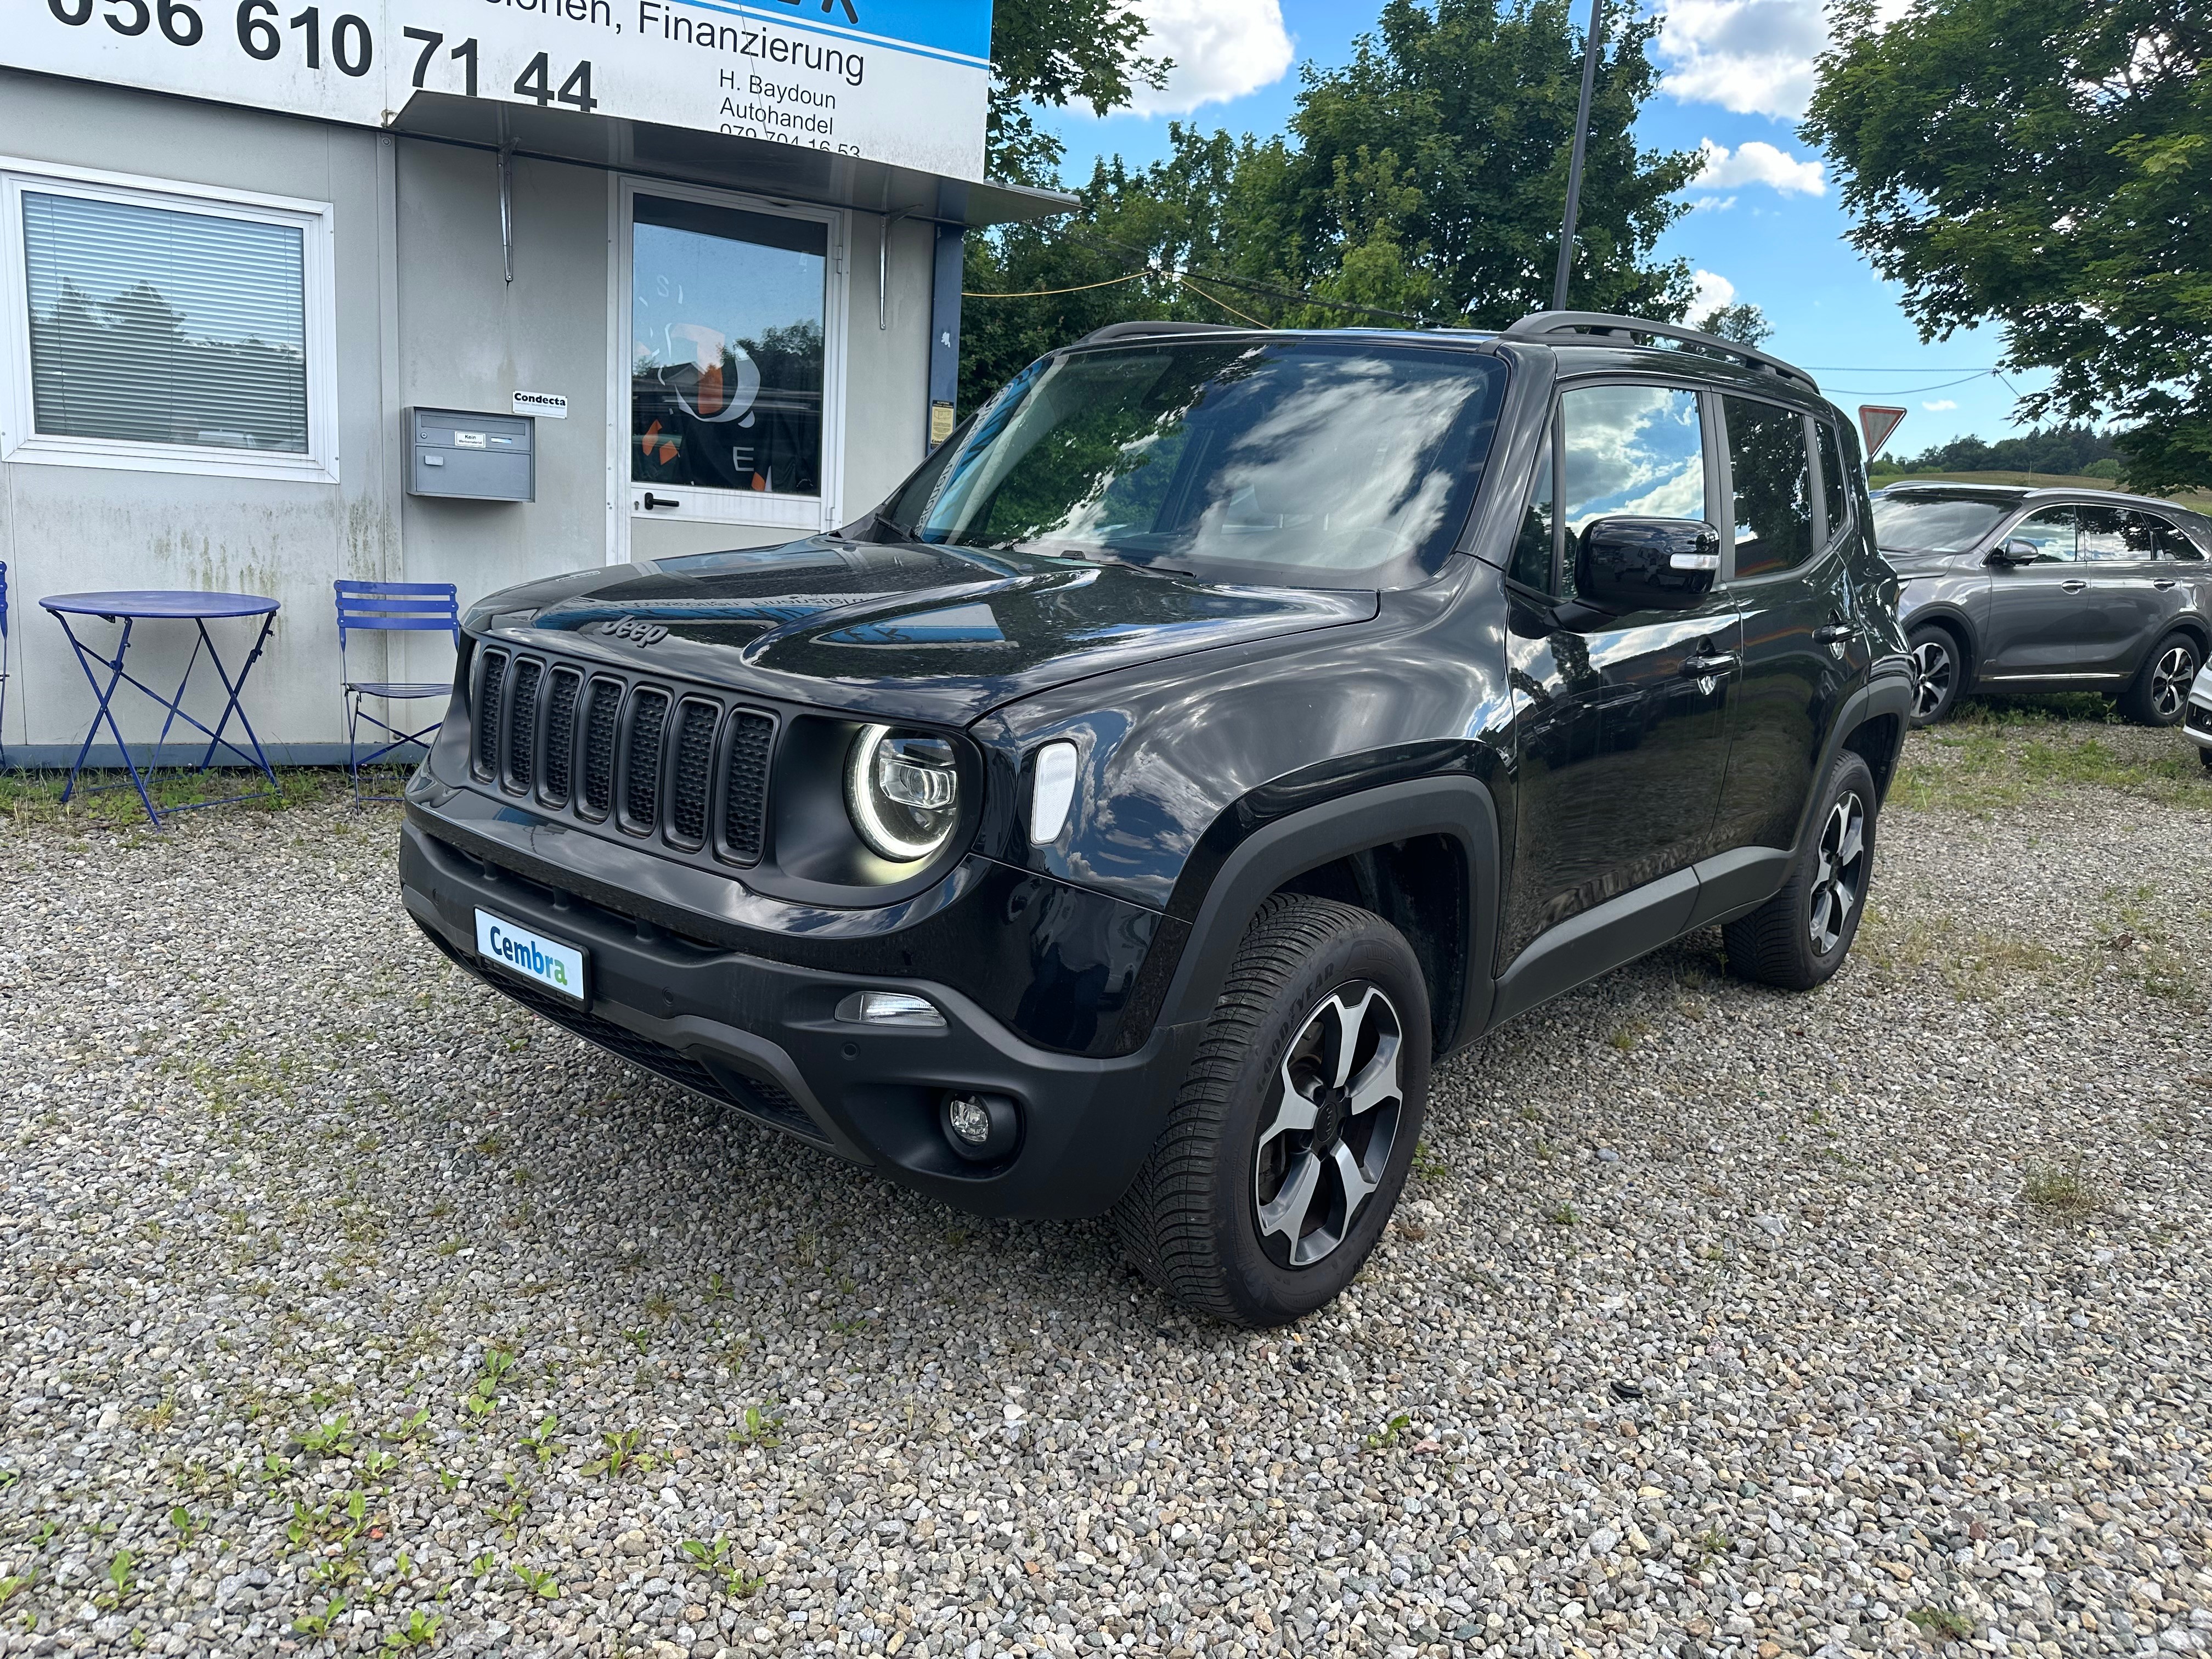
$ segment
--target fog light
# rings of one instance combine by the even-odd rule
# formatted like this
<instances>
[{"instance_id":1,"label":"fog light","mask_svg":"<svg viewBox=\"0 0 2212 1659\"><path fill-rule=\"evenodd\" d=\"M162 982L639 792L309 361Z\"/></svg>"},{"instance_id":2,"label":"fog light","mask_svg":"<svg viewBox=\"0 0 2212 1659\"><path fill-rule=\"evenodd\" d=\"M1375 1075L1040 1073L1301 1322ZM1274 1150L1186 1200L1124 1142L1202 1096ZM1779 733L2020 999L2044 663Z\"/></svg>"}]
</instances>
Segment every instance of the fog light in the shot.
<instances>
[{"instance_id":1,"label":"fog light","mask_svg":"<svg viewBox=\"0 0 2212 1659\"><path fill-rule=\"evenodd\" d=\"M943 1028L946 1023L944 1015L925 998L910 994L884 991L854 993L841 1001L837 1010L838 1018L849 1022L908 1027Z\"/></svg>"},{"instance_id":2,"label":"fog light","mask_svg":"<svg viewBox=\"0 0 2212 1659\"><path fill-rule=\"evenodd\" d=\"M994 1161L1012 1151L1018 1137L1018 1111L1012 1099L1000 1095L949 1092L944 1097L940 1110L941 1124L949 1145L961 1158L977 1162Z\"/></svg>"}]
</instances>

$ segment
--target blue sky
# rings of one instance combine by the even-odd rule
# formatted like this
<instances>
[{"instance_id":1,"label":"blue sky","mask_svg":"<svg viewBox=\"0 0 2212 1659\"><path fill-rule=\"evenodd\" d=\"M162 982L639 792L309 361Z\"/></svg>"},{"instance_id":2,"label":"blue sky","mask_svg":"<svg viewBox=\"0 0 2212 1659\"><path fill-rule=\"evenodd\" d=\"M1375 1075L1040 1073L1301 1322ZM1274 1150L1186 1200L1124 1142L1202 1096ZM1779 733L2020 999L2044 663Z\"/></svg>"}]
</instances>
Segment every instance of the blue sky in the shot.
<instances>
[{"instance_id":1,"label":"blue sky","mask_svg":"<svg viewBox=\"0 0 2212 1659\"><path fill-rule=\"evenodd\" d=\"M1660 56L1668 87L1647 106L1638 132L1646 146L1692 149L1708 141L1729 153L1714 162L1716 182L1687 193L1700 206L1668 231L1658 252L1683 258L1763 309L1776 328L1769 349L1814 371L1825 391L1846 409L1868 402L1903 405L1911 411L1890 448L1905 455L1967 432L1994 439L2024 429L2012 418L2013 391L1985 372L1996 363L2001 342L1994 328L1924 346L1887 286L1843 240L1850 224L1817 155L1794 131L1821 31L1820 0L1662 0L1668 15ZM1085 176L1095 155L1118 154L1138 164L1163 155L1170 119L1261 134L1282 130L1294 109L1300 63L1344 63L1355 36L1374 24L1374 4L1328 4L1317 0L1136 0L1178 69L1154 112L1125 112L1103 118L1058 111L1048 123L1067 146L1066 176ZM2012 386L2027 391L2043 378L2014 376Z\"/></svg>"}]
</instances>

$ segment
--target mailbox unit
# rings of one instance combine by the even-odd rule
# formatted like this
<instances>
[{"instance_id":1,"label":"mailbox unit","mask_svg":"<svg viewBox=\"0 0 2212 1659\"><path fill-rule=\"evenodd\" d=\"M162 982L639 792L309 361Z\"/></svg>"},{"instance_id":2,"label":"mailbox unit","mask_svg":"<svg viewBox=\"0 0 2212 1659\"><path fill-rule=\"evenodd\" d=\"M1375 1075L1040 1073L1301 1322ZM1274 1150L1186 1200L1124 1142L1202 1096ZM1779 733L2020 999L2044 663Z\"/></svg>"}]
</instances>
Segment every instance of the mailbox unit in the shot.
<instances>
[{"instance_id":1,"label":"mailbox unit","mask_svg":"<svg viewBox=\"0 0 2212 1659\"><path fill-rule=\"evenodd\" d=\"M525 503L535 500L534 416L418 407L409 411L411 448L409 490L415 495Z\"/></svg>"}]
</instances>

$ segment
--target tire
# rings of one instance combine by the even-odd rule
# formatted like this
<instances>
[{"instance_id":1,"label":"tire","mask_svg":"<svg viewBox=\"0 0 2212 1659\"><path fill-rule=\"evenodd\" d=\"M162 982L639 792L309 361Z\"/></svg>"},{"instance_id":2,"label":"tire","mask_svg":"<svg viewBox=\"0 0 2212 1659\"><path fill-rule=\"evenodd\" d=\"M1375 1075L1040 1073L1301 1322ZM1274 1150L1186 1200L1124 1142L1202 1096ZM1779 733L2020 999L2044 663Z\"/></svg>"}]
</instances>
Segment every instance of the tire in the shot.
<instances>
[{"instance_id":1,"label":"tire","mask_svg":"<svg viewBox=\"0 0 2212 1659\"><path fill-rule=\"evenodd\" d=\"M2208 771L2212 771L2212 748L2200 747L2197 751L2202 763Z\"/></svg>"},{"instance_id":2,"label":"tire","mask_svg":"<svg viewBox=\"0 0 2212 1659\"><path fill-rule=\"evenodd\" d=\"M1806 842L1783 888L1763 906L1725 925L1723 936L1730 968L1741 977L1791 990L1809 991L1832 977L1846 957L1862 915L1873 866L1879 804L1871 772L1862 757L1846 750L1832 763Z\"/></svg>"},{"instance_id":3,"label":"tire","mask_svg":"<svg viewBox=\"0 0 2212 1659\"><path fill-rule=\"evenodd\" d=\"M2163 638L2145 659L2134 680L2118 698L2120 710L2130 721L2147 726L2163 727L2179 724L2185 713L2189 690L2203 661L2203 653L2192 635L2177 630Z\"/></svg>"},{"instance_id":4,"label":"tire","mask_svg":"<svg viewBox=\"0 0 2212 1659\"><path fill-rule=\"evenodd\" d=\"M1354 1277L1378 1240L1404 1185L1424 1119L1430 1061L1430 1006L1419 965L1401 934L1372 913L1311 896L1278 894L1264 902L1249 928L1169 1118L1146 1164L1113 1212L1121 1243L1133 1266L1186 1307L1255 1328L1286 1323L1328 1304ZM1349 1062L1338 1064L1346 1029L1355 1035ZM1368 1188L1351 1203L1350 1175ZM1296 1082L1299 1105L1285 1114Z\"/></svg>"},{"instance_id":5,"label":"tire","mask_svg":"<svg viewBox=\"0 0 2212 1659\"><path fill-rule=\"evenodd\" d=\"M1964 689L1965 663L1957 638L1946 628L1931 624L1917 629L1909 636L1908 647L1918 677L1910 724L1915 729L1939 722L1949 715Z\"/></svg>"}]
</instances>

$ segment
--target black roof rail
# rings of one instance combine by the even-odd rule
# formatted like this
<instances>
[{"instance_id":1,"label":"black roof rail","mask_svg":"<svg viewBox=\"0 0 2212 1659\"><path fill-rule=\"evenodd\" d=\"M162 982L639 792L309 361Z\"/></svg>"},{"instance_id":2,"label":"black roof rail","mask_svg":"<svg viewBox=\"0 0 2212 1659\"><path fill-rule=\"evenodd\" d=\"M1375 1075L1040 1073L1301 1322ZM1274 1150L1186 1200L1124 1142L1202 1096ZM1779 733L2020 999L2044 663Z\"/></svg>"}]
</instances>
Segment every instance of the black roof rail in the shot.
<instances>
[{"instance_id":1,"label":"black roof rail","mask_svg":"<svg viewBox=\"0 0 2212 1659\"><path fill-rule=\"evenodd\" d=\"M1784 360L1748 345L1676 325L1623 315L1577 311L1547 311L1531 314L1508 325L1500 337L1522 339L1542 339L1565 336L1591 336L1591 343L1614 336L1631 344L1638 335L1668 340L1736 361L1745 366L1818 391L1817 384L1810 374Z\"/></svg>"},{"instance_id":2,"label":"black roof rail","mask_svg":"<svg viewBox=\"0 0 2212 1659\"><path fill-rule=\"evenodd\" d=\"M1181 322L1164 319L1141 319L1108 324L1076 340L1073 344L1081 346L1152 336L1225 332L1246 333L1267 331L1237 325L1199 322Z\"/></svg>"}]
</instances>

